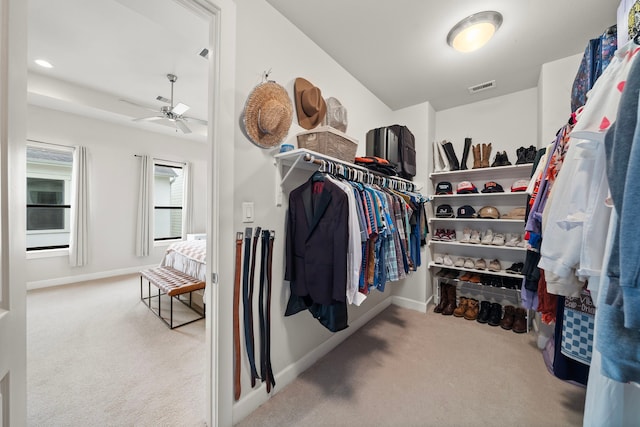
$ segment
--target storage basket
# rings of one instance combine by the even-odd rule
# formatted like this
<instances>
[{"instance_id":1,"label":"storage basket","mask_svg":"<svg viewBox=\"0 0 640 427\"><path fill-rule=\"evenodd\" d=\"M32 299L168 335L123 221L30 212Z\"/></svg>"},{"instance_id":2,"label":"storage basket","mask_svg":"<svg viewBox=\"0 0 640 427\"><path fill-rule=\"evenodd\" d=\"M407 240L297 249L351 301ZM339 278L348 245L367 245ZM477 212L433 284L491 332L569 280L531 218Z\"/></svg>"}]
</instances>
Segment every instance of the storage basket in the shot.
<instances>
[{"instance_id":1,"label":"storage basket","mask_svg":"<svg viewBox=\"0 0 640 427\"><path fill-rule=\"evenodd\" d=\"M321 126L310 130L297 134L298 147L310 150L348 162L354 162L358 144L357 140L350 137L336 129L328 126Z\"/></svg>"}]
</instances>

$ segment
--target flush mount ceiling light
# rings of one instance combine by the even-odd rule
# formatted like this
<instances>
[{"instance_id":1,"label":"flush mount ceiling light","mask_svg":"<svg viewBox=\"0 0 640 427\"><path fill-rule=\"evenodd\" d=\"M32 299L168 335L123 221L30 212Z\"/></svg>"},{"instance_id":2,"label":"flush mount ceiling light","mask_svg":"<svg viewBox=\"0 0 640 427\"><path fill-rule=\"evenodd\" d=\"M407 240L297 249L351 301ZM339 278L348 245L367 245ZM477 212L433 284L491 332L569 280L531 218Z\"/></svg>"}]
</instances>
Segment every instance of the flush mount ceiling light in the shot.
<instances>
[{"instance_id":1,"label":"flush mount ceiling light","mask_svg":"<svg viewBox=\"0 0 640 427\"><path fill-rule=\"evenodd\" d=\"M44 68L53 68L53 65L49 62L43 59L36 59L34 62L38 65Z\"/></svg>"},{"instance_id":2,"label":"flush mount ceiling light","mask_svg":"<svg viewBox=\"0 0 640 427\"><path fill-rule=\"evenodd\" d=\"M493 11L484 11L469 16L456 24L450 31L447 36L447 43L455 49L461 52L470 52L478 49L487 43L502 24L503 18L499 12Z\"/></svg>"}]
</instances>

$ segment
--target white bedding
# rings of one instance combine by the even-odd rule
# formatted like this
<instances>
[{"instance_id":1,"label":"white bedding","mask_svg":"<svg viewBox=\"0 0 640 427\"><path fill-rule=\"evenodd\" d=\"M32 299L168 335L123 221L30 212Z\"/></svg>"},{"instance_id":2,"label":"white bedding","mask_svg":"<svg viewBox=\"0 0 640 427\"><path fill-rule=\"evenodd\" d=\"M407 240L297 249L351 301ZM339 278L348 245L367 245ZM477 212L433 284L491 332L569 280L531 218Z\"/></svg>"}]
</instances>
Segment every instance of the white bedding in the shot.
<instances>
[{"instance_id":1,"label":"white bedding","mask_svg":"<svg viewBox=\"0 0 640 427\"><path fill-rule=\"evenodd\" d=\"M184 273L203 281L206 281L206 240L191 240L173 243L169 245L162 260L161 265L171 267Z\"/></svg>"}]
</instances>

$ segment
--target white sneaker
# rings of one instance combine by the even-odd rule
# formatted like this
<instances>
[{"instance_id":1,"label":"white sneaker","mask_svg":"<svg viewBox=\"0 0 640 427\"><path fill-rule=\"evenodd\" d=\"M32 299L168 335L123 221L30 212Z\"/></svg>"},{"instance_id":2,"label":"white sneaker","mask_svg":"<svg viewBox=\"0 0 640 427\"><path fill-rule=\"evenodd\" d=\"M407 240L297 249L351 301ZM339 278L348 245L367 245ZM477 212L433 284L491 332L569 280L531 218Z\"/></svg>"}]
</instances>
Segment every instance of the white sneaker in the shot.
<instances>
[{"instance_id":1,"label":"white sneaker","mask_svg":"<svg viewBox=\"0 0 640 427\"><path fill-rule=\"evenodd\" d=\"M436 264L443 264L443 257L438 255L438 256L435 257L434 262Z\"/></svg>"},{"instance_id":2,"label":"white sneaker","mask_svg":"<svg viewBox=\"0 0 640 427\"><path fill-rule=\"evenodd\" d=\"M451 258L448 254L446 254L443 259L443 261L444 265L449 266L453 266L453 260Z\"/></svg>"},{"instance_id":3,"label":"white sneaker","mask_svg":"<svg viewBox=\"0 0 640 427\"><path fill-rule=\"evenodd\" d=\"M516 247L517 245L520 241L520 235L516 234L507 233L506 238L505 246L510 247Z\"/></svg>"},{"instance_id":4,"label":"white sneaker","mask_svg":"<svg viewBox=\"0 0 640 427\"><path fill-rule=\"evenodd\" d=\"M470 243L472 231L469 227L465 227L463 231L463 236L461 240L460 239L460 243Z\"/></svg>"},{"instance_id":5,"label":"white sneaker","mask_svg":"<svg viewBox=\"0 0 640 427\"><path fill-rule=\"evenodd\" d=\"M480 236L480 232L477 230L473 230L472 229L470 238L469 243L474 244L480 244L481 241Z\"/></svg>"},{"instance_id":6,"label":"white sneaker","mask_svg":"<svg viewBox=\"0 0 640 427\"><path fill-rule=\"evenodd\" d=\"M454 264L455 267L464 267L465 259L461 257L458 257Z\"/></svg>"},{"instance_id":7,"label":"white sneaker","mask_svg":"<svg viewBox=\"0 0 640 427\"><path fill-rule=\"evenodd\" d=\"M505 245L505 238L504 234L499 233L495 233L493 239L491 243L492 245L501 246Z\"/></svg>"},{"instance_id":8,"label":"white sneaker","mask_svg":"<svg viewBox=\"0 0 640 427\"><path fill-rule=\"evenodd\" d=\"M518 247L525 248L527 247L528 243L525 239L525 235L523 234L521 238L520 242L518 242L516 246Z\"/></svg>"},{"instance_id":9,"label":"white sneaker","mask_svg":"<svg viewBox=\"0 0 640 427\"><path fill-rule=\"evenodd\" d=\"M466 258L464 262L464 268L474 268L475 264L475 262L470 258Z\"/></svg>"},{"instance_id":10,"label":"white sneaker","mask_svg":"<svg viewBox=\"0 0 640 427\"><path fill-rule=\"evenodd\" d=\"M487 229L487 230L484 235L484 236L481 241L481 244L485 245L489 245L492 243L494 235L491 229Z\"/></svg>"}]
</instances>

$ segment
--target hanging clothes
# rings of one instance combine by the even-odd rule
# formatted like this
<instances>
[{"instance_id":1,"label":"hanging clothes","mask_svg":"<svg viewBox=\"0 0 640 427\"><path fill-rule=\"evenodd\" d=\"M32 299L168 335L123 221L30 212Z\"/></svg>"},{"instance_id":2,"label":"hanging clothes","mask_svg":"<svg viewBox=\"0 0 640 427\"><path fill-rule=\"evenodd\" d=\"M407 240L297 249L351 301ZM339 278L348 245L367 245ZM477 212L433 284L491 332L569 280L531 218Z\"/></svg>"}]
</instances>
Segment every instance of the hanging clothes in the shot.
<instances>
[{"instance_id":1,"label":"hanging clothes","mask_svg":"<svg viewBox=\"0 0 640 427\"><path fill-rule=\"evenodd\" d=\"M348 327L347 304L360 305L373 288L383 292L387 283L403 279L420 265L420 235L423 229L421 217L424 213L425 198L420 194L386 188L379 185L358 183L317 171L308 181L290 193L287 224L285 280L289 280L291 292L285 315L289 316L307 309L328 329L334 332Z\"/></svg>"}]
</instances>

